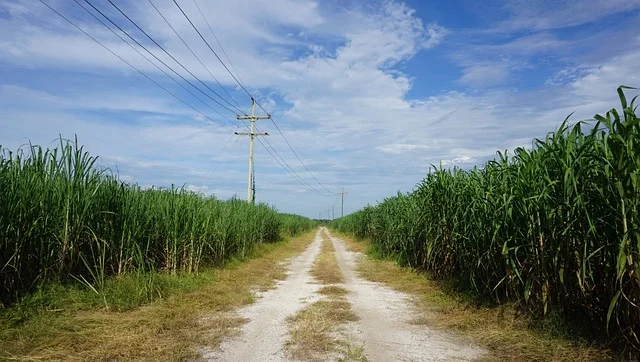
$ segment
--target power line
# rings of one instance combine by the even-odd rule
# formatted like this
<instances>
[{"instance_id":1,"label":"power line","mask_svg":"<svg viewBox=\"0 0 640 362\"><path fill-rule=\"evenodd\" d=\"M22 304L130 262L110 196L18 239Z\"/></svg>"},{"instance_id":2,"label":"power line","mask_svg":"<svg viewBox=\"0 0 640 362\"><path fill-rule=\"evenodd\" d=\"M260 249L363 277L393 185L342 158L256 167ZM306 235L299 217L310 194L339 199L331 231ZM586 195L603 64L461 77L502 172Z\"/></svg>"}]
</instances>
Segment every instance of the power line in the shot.
<instances>
[{"instance_id":1,"label":"power line","mask_svg":"<svg viewBox=\"0 0 640 362\"><path fill-rule=\"evenodd\" d=\"M260 144L265 148L276 161L291 175L295 175L294 177L310 190L319 195L323 195L317 191L295 172L293 169L286 161L275 149L268 140L265 139L265 141L273 151L275 155L268 150L263 144L261 139L258 139ZM201 38L216 57L221 63L227 71L248 95L254 100L254 99L239 80L236 78L218 55L213 49L190 19L177 2L178 1L173 0L175 4L183 15L188 21ZM143 30L125 14L110 0L107 1L112 5L119 11L141 31L153 42L158 46L164 51L164 49ZM215 35L213 30L201 11L195 0L194 2L200 13L203 17L214 37L223 51L224 54L232 65L224 49ZM150 0L149 1L156 10L162 17L183 42L187 48L191 49L178 34L165 18L153 4ZM284 137L281 130L276 126L280 134ZM284 164L284 165L277 160L276 155ZM259 105L261 109L267 113L265 109L260 105ZM304 163L303 162L303 166L310 172ZM286 138L285 140L291 148L291 146ZM334 194L325 188L332 196ZM317 182L319 182L316 177L312 175ZM192 52L194 55L199 60L193 51ZM297 154L296 155L301 162L302 162ZM245 125L246 127L246 122L243 122ZM286 170L288 166L289 170ZM170 56L172 55L166 53ZM204 66L204 64L200 63ZM221 86L223 89L225 88Z\"/></svg>"},{"instance_id":2,"label":"power line","mask_svg":"<svg viewBox=\"0 0 640 362\"><path fill-rule=\"evenodd\" d=\"M140 74L153 83L175 98L179 101L187 106L196 112L215 123L221 124L204 113L200 111L187 102L182 99L154 80L127 61L91 35L72 21L52 7L43 0L38 0L42 3L52 11L84 34L102 47L116 57Z\"/></svg>"},{"instance_id":3,"label":"power line","mask_svg":"<svg viewBox=\"0 0 640 362\"><path fill-rule=\"evenodd\" d=\"M271 144L268 140L265 139L265 141L273 151L284 163L291 171L295 177L301 181L309 190L321 196L332 196L333 194L326 195L322 193L314 188L306 181L295 172L295 171L289 164L276 150Z\"/></svg>"},{"instance_id":4,"label":"power line","mask_svg":"<svg viewBox=\"0 0 640 362\"><path fill-rule=\"evenodd\" d=\"M296 173L295 171L277 151L265 137L264 141L268 144L269 148L263 143L261 138L256 138L260 144L279 165L291 176L300 184L308 190L321 196L331 196L329 195L324 195L315 189ZM241 121L248 129L249 127L242 118ZM256 130L260 131L256 127Z\"/></svg>"},{"instance_id":5,"label":"power line","mask_svg":"<svg viewBox=\"0 0 640 362\"><path fill-rule=\"evenodd\" d=\"M193 87L205 96L213 101L218 104L229 110L229 109L225 107L218 101L197 87L191 82L168 65L152 52L149 50L137 40L121 27L117 24L89 1L87 0L83 0L88 4L103 17L139 46L163 65L184 81ZM224 116L219 112L215 111L219 114L229 122L235 125L229 118ZM234 112L230 110L232 113Z\"/></svg>"},{"instance_id":6,"label":"power line","mask_svg":"<svg viewBox=\"0 0 640 362\"><path fill-rule=\"evenodd\" d=\"M210 120L219 124L224 127L226 126L208 116L177 96L144 73L114 52L105 45L86 32L63 15L58 12L42 0L39 0L57 14L100 45L129 66L180 101L198 113ZM104 26L110 30L124 42L134 49L143 57L179 85L183 86L173 78L140 52L112 29L98 18L82 5L76 1L78 5L92 16ZM316 193L318 192L308 186L305 186L304 180L299 177L297 179L287 168L265 145L260 142L261 146L268 152L273 159L300 183L309 190ZM183 88L202 102L202 100L196 96L190 91L183 87ZM286 161L282 157L278 155L285 163ZM275 151L272 146L270 147Z\"/></svg>"},{"instance_id":7,"label":"power line","mask_svg":"<svg viewBox=\"0 0 640 362\"><path fill-rule=\"evenodd\" d=\"M227 71L246 93L252 98L253 98L244 86L238 80L235 76L224 63L222 60L209 44L191 20L179 5L176 0L173 0L174 3L178 8L185 18L186 18L193 28L211 51L216 57ZM111 2L111 0L108 1Z\"/></svg>"},{"instance_id":8,"label":"power line","mask_svg":"<svg viewBox=\"0 0 640 362\"><path fill-rule=\"evenodd\" d=\"M274 155L264 144L261 139L258 139L259 143L271 156L283 169L299 183L309 191L313 192L321 196L327 196L320 193L316 190L310 187L305 181L295 174L295 171L291 170L291 171L279 160ZM281 157L280 158L284 161Z\"/></svg>"},{"instance_id":9,"label":"power line","mask_svg":"<svg viewBox=\"0 0 640 362\"><path fill-rule=\"evenodd\" d=\"M234 75L229 69L193 23L177 2L176 0L172 0L190 24L214 55L236 82L251 98L253 100L255 99L239 80ZM320 186L329 193L333 195L335 193L326 188L309 169L295 150L282 131L272 118L270 119L274 125L298 160L303 166L305 169ZM215 39L218 40L213 31L196 2L195 4L204 20L207 24ZM256 101L256 103L265 113L269 114L269 112ZM224 53L227 54L219 41L218 44ZM227 58L231 65L231 62L227 56Z\"/></svg>"},{"instance_id":10,"label":"power line","mask_svg":"<svg viewBox=\"0 0 640 362\"><path fill-rule=\"evenodd\" d=\"M174 78L163 69L156 64L147 57L120 35L95 15L92 13L77 0L73 1L97 21L109 30L121 40L135 51L157 69L183 89L197 99L203 104L210 109L221 116L229 121L229 119L217 110L208 104ZM225 128L226 126L218 121L214 121Z\"/></svg>"},{"instance_id":11,"label":"power line","mask_svg":"<svg viewBox=\"0 0 640 362\"><path fill-rule=\"evenodd\" d=\"M301 182L302 185L307 187L308 189L317 194L323 195L317 191L295 172L292 167L288 164L284 158L282 158L272 145L271 145L269 141L265 139L265 141L273 151L275 155L268 150L264 145L260 139L258 139L260 144L267 150L270 154L288 173ZM235 77L230 71L211 47L186 14L182 9L177 2L173 1L176 5L189 22L209 48L214 54L222 64L225 68L245 91L249 96L251 96L241 83ZM171 28L184 44L200 62L207 71L209 71L186 43L183 39L175 30L153 3L149 0L148 0L154 8ZM194 0L194 3L198 9L201 15L207 24L209 29L221 48L225 56L230 63L233 68L233 66L229 58L224 49L215 35L213 30L208 22L204 16L204 15L197 4ZM285 165L282 164L276 157L276 156L282 160ZM253 180L252 178L249 182L250 184ZM219 82L217 83L224 89ZM211 73L209 72L211 76L215 79ZM110 0L108 1L115 6ZM138 27L143 33L145 32ZM261 105L260 108L264 110L264 109ZM153 41L146 33L145 34ZM252 101L255 101L252 96ZM254 173L250 171L253 174L249 176L251 177ZM246 122L243 122L245 125L246 127ZM281 134L283 133L278 129ZM288 166L289 170L286 170Z\"/></svg>"},{"instance_id":12,"label":"power line","mask_svg":"<svg viewBox=\"0 0 640 362\"><path fill-rule=\"evenodd\" d=\"M234 65L230 59L224 48L219 40L216 35L212 27L204 15L204 14L198 5L196 0L193 0L194 3L200 14L202 18L205 22L210 31L223 53L223 54L238 78L241 84L244 84L244 82L240 76L239 72L235 69Z\"/></svg>"},{"instance_id":13,"label":"power line","mask_svg":"<svg viewBox=\"0 0 640 362\"><path fill-rule=\"evenodd\" d=\"M185 101L134 66L76 24L42 0L39 0L51 10L73 26L126 64L140 74L185 105L204 117L226 128L226 126L202 112L189 103ZM299 183L308 190L322 196L326 196L317 191L295 172L291 166L280 156L272 145L266 141L273 152L268 148L258 139L261 145L277 163ZM211 99L208 95L183 77L146 48L87 0L84 1L99 13L112 24L162 64L192 86ZM120 38L124 42L135 50L140 55L160 70L167 76L186 90L204 104L224 117L224 116L209 106L203 101L192 93L135 48L112 29L84 7L76 1L76 3L80 6L103 25Z\"/></svg>"},{"instance_id":14,"label":"power line","mask_svg":"<svg viewBox=\"0 0 640 362\"><path fill-rule=\"evenodd\" d=\"M277 151L270 143L266 138L264 139L267 144L271 149L271 150L264 145L261 138L256 138L260 144L279 165L291 176L300 184L308 190L321 196L327 196L329 195L324 195L317 191L295 172L295 171ZM243 123L246 128L250 129L243 117L239 117L240 121ZM255 127L258 132L260 131Z\"/></svg>"},{"instance_id":15,"label":"power line","mask_svg":"<svg viewBox=\"0 0 640 362\"><path fill-rule=\"evenodd\" d=\"M206 88L233 108L238 108L230 103L227 99L223 97L205 83L188 69L146 32L134 21L124 12L116 5L110 0L108 0L109 3L140 31L159 48L168 56L173 60L184 70L188 73L199 82ZM236 112L216 100L212 99L221 106L232 113ZM241 111L240 109L236 109L237 111Z\"/></svg>"},{"instance_id":16,"label":"power line","mask_svg":"<svg viewBox=\"0 0 640 362\"><path fill-rule=\"evenodd\" d=\"M162 18L165 22L171 29L173 32L181 41L185 46L198 61L218 85L231 99L239 109L246 113L241 106L235 99L218 80L212 73L207 66L206 66L192 49L180 35L162 13L155 5L151 0L147 0L155 10Z\"/></svg>"},{"instance_id":17,"label":"power line","mask_svg":"<svg viewBox=\"0 0 640 362\"><path fill-rule=\"evenodd\" d=\"M335 194L335 193L326 188L316 177L309 169L292 146L290 142L288 140L275 121L274 121L272 117L271 120L274 125L279 133L285 141L298 160L317 183L325 190L331 194ZM258 105L262 110L266 112L262 106L258 103L257 102Z\"/></svg>"},{"instance_id":18,"label":"power line","mask_svg":"<svg viewBox=\"0 0 640 362\"><path fill-rule=\"evenodd\" d=\"M235 136L235 143L239 140L238 136L232 133L228 139L227 143L223 146L222 150L216 154L216 158L215 162L211 163L205 172L201 174L203 178L208 179L211 175L212 177L212 173L214 166L219 166L224 155L225 157L226 153L226 152L231 144Z\"/></svg>"}]
</instances>

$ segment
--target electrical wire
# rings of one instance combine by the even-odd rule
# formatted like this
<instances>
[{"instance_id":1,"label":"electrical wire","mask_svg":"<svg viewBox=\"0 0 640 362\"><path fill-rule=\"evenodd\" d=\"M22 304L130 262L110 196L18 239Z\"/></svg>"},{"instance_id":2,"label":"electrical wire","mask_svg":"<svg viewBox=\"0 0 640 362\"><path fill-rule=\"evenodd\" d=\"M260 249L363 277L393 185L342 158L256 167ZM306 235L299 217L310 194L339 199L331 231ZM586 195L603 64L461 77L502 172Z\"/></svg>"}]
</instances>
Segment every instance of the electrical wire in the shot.
<instances>
[{"instance_id":1,"label":"electrical wire","mask_svg":"<svg viewBox=\"0 0 640 362\"><path fill-rule=\"evenodd\" d=\"M200 111L186 101L182 99L150 77L123 58L87 32L75 23L48 4L43 0L38 0L56 14L73 26L102 47L116 57L140 74L160 88L175 98L179 101L199 114L213 122L217 123L224 127L225 126L218 121L213 119L206 114Z\"/></svg>"},{"instance_id":2,"label":"electrical wire","mask_svg":"<svg viewBox=\"0 0 640 362\"><path fill-rule=\"evenodd\" d=\"M168 65L152 52L143 45L126 31L107 16L100 10L96 7L88 0L83 0L88 4L103 17L109 22L117 28L130 39L143 49L168 69L184 81L200 92L202 94L216 103L224 107L221 103L197 87L191 82ZM236 125L227 116L222 116L233 125ZM218 114L222 115L219 111Z\"/></svg>"},{"instance_id":3,"label":"electrical wire","mask_svg":"<svg viewBox=\"0 0 640 362\"><path fill-rule=\"evenodd\" d=\"M231 99L237 107L240 110L246 114L246 111L242 107L235 99L218 80L192 49L188 44L180 35L162 13L151 0L147 0L150 4L161 17L174 33L208 73L211 77L218 85Z\"/></svg>"},{"instance_id":4,"label":"electrical wire","mask_svg":"<svg viewBox=\"0 0 640 362\"><path fill-rule=\"evenodd\" d=\"M265 141L271 149L267 148L260 137L256 137L257 141L282 168L299 183L309 191L321 196L327 196L329 195L324 195L307 183L304 179L300 177L286 161L275 149L266 138ZM241 120L246 128L250 129L249 125L243 120Z\"/></svg>"},{"instance_id":5,"label":"electrical wire","mask_svg":"<svg viewBox=\"0 0 640 362\"><path fill-rule=\"evenodd\" d=\"M84 6L77 0L74 0L74 2L97 21L110 31L152 65L183 89L197 99L203 104L214 112L221 116L223 118L232 123L226 116L221 113L216 109L212 107L183 85L155 63L142 53L141 54L140 50L132 45L125 39ZM225 125L217 121L215 122L222 126L226 127Z\"/></svg>"},{"instance_id":6,"label":"electrical wire","mask_svg":"<svg viewBox=\"0 0 640 362\"><path fill-rule=\"evenodd\" d=\"M320 182L316 177L310 170L302 160L280 128L277 124L273 119L273 117L270 118L270 119L277 130L296 157L306 170L318 184L319 185L325 190L331 194L335 194L337 193L331 191ZM262 106L258 103L256 101L256 103L262 110L266 112Z\"/></svg>"},{"instance_id":7,"label":"electrical wire","mask_svg":"<svg viewBox=\"0 0 640 362\"><path fill-rule=\"evenodd\" d=\"M185 13L176 0L172 0L190 24L214 55L236 82L245 92L265 113L269 114L269 112L258 102L255 99L246 88L229 69L193 23L187 14ZM319 181L315 175L311 171L302 160L282 131L275 121L271 118L272 122L298 160L317 183L326 191L332 195L337 193L331 191ZM216 39L215 34L203 14L196 2L196 7L197 7L212 33ZM218 40L218 44L225 54L223 47Z\"/></svg>"},{"instance_id":8,"label":"electrical wire","mask_svg":"<svg viewBox=\"0 0 640 362\"><path fill-rule=\"evenodd\" d=\"M207 115L163 86L123 58L68 18L59 12L43 0L38 0L52 11L116 57L157 86L188 107L207 119L220 125L226 127L225 125ZM322 196L332 196L330 195L323 195L312 187L293 170L289 164L280 156L272 145L267 140L267 143L273 151L266 147L260 138L257 138L260 144L279 165L299 183L308 190ZM88 4L133 41L159 61L165 66L201 92L203 92L192 84L156 56L146 48L87 0L85 0ZM147 60L159 69L161 69L129 43L84 7L76 1L80 6L102 24L110 30ZM163 71L164 74L179 84L175 79ZM195 97L206 105L200 98ZM243 122L247 128L247 123ZM195 96L193 93L189 93Z\"/></svg>"},{"instance_id":9,"label":"electrical wire","mask_svg":"<svg viewBox=\"0 0 640 362\"><path fill-rule=\"evenodd\" d=\"M196 0L193 0L194 5L195 5L199 12L202 18L205 22L207 26L223 53L223 54L231 67L235 73L241 84L244 84L244 82L240 76L234 65L215 33L212 27L204 15Z\"/></svg>"},{"instance_id":10,"label":"electrical wire","mask_svg":"<svg viewBox=\"0 0 640 362\"><path fill-rule=\"evenodd\" d=\"M331 196L334 194L326 195L325 195L315 189L307 182L295 172L295 171L286 161L276 150L266 138L265 141L273 151L284 163L298 179L299 179L313 192L321 196Z\"/></svg>"},{"instance_id":11,"label":"electrical wire","mask_svg":"<svg viewBox=\"0 0 640 362\"><path fill-rule=\"evenodd\" d=\"M179 5L176 0L173 0L174 3L193 28L211 51L216 57L223 66L241 88L252 98L250 94L244 86L238 80L224 63L222 60L209 44L188 16Z\"/></svg>"},{"instance_id":12,"label":"electrical wire","mask_svg":"<svg viewBox=\"0 0 640 362\"><path fill-rule=\"evenodd\" d=\"M206 88L219 98L228 104L232 107L236 107L225 98L223 97L205 83L198 77L194 74L179 61L153 38L123 11L116 5L110 0L108 0L109 3L150 40L168 56L190 75ZM235 114L235 111L229 108L215 99L211 98L213 100L221 106L230 112ZM238 111L242 110L236 109ZM84 1L89 2L88 0ZM105 16L104 14L101 15Z\"/></svg>"},{"instance_id":13,"label":"electrical wire","mask_svg":"<svg viewBox=\"0 0 640 362\"><path fill-rule=\"evenodd\" d=\"M259 143L271 156L283 169L304 187L309 191L313 192L321 196L325 196L320 193L316 190L310 187L306 183L303 179L299 179L299 176L296 176L295 172L290 171L281 161L276 158L272 152L264 145L262 141L258 138Z\"/></svg>"}]
</instances>

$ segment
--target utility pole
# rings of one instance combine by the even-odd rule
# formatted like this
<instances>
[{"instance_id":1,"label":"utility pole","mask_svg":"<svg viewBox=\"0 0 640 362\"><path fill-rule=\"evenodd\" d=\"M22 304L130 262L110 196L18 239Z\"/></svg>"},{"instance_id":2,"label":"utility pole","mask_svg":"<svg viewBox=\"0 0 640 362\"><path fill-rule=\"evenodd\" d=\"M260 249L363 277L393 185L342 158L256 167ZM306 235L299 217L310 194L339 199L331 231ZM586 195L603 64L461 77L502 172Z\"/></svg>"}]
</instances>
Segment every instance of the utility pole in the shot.
<instances>
[{"instance_id":1,"label":"utility pole","mask_svg":"<svg viewBox=\"0 0 640 362\"><path fill-rule=\"evenodd\" d=\"M345 192L343 187L342 190L340 194L341 196L341 217L345 216L344 215L344 195L349 193Z\"/></svg>"},{"instance_id":2,"label":"utility pole","mask_svg":"<svg viewBox=\"0 0 640 362\"><path fill-rule=\"evenodd\" d=\"M336 205L332 205L331 212L332 210L332 220L335 219L335 215L334 210L335 212L334 207Z\"/></svg>"},{"instance_id":3,"label":"utility pole","mask_svg":"<svg viewBox=\"0 0 640 362\"><path fill-rule=\"evenodd\" d=\"M249 159L249 172L248 177L247 200L248 203L253 203L255 198L254 191L254 168L253 164L254 150L254 138L257 136L268 136L268 133L255 133L255 121L259 119L270 119L272 115L268 114L265 116L255 116L255 107L256 103L254 98L251 97L252 103L251 116L246 115L242 116L238 115L235 117L239 120L250 120L250 133L237 132L233 132L237 135L246 135L250 136Z\"/></svg>"}]
</instances>

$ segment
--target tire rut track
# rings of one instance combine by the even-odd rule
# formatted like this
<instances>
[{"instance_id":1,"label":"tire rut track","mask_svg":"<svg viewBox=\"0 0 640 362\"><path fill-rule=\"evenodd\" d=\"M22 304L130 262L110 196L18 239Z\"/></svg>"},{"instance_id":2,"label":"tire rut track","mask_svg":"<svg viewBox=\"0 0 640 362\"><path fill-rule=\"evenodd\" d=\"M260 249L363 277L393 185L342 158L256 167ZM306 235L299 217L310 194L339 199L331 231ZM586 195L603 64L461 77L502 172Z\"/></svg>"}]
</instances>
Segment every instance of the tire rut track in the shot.
<instances>
[{"instance_id":1,"label":"tire rut track","mask_svg":"<svg viewBox=\"0 0 640 362\"><path fill-rule=\"evenodd\" d=\"M318 285L314 284L310 272L314 261L320 252L320 248L322 240L320 230L318 230L313 241L302 254L292 259L288 267L287 278L278 282L275 288L264 292L258 293L256 302L239 310L237 315L249 319L237 335L228 339L219 347L214 350L205 350L203 354L204 359L215 361L285 361L289 360L284 347L288 337L286 318L293 315L310 303L314 302L319 299Z\"/></svg>"},{"instance_id":2,"label":"tire rut track","mask_svg":"<svg viewBox=\"0 0 640 362\"><path fill-rule=\"evenodd\" d=\"M345 286L350 292L347 298L360 319L355 325L354 335L364 342L364 351L369 361L465 361L478 359L484 354L483 350L460 340L453 335L421 325L416 325L411 323L419 314L415 309L409 296L380 284L364 280L355 272L357 262L364 254L349 251L342 240L333 236L326 230L327 235L333 243L340 268L345 278Z\"/></svg>"}]
</instances>

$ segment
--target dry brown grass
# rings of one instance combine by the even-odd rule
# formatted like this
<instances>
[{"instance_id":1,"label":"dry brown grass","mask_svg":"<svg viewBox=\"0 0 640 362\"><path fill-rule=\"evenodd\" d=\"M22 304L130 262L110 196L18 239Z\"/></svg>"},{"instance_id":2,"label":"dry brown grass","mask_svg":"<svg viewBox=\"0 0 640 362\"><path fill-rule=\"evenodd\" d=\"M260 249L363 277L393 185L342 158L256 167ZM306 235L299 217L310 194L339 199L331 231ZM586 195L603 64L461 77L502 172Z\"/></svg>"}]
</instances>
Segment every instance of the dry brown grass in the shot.
<instances>
[{"instance_id":1,"label":"dry brown grass","mask_svg":"<svg viewBox=\"0 0 640 362\"><path fill-rule=\"evenodd\" d=\"M320 300L308 306L288 319L290 326L291 339L288 343L288 348L293 358L297 360L314 361L318 361L336 358L336 356L343 355L342 348L346 345L337 334L337 326L350 321L357 321L358 317L351 309L350 304L343 300Z\"/></svg>"},{"instance_id":2,"label":"dry brown grass","mask_svg":"<svg viewBox=\"0 0 640 362\"><path fill-rule=\"evenodd\" d=\"M335 285L344 282L344 278L339 268L336 258L333 243L323 234L321 252L314 263L311 273L317 281L325 285L318 291L324 298L308 306L294 315L288 318L289 328L291 335L287 345L290 355L296 360L314 361L335 360L364 360L363 348L352 343L340 329L347 323L357 321L359 317L352 311L350 303L344 297L350 292L342 287Z\"/></svg>"},{"instance_id":3,"label":"dry brown grass","mask_svg":"<svg viewBox=\"0 0 640 362\"><path fill-rule=\"evenodd\" d=\"M260 246L252 259L226 267L206 271L214 274L214 281L193 292L178 294L156 303L125 312L117 312L101 310L44 314L34 318L4 334L7 338L0 341L0 359L31 360L179 360L199 358L198 347L216 347L224 336L234 332L245 321L229 312L254 301L252 290L272 288L277 280L285 277L286 266L282 261L301 252L313 239L315 231L285 242Z\"/></svg>"},{"instance_id":4,"label":"dry brown grass","mask_svg":"<svg viewBox=\"0 0 640 362\"><path fill-rule=\"evenodd\" d=\"M364 258L358 263L358 272L365 279L386 284L394 289L413 296L415 303L422 314L414 323L427 325L456 333L469 341L488 348L491 353L483 359L488 360L519 361L524 360L555 361L598 361L611 359L608 351L588 346L578 345L566 339L554 337L539 331L529 328L531 321L517 312L513 305L505 305L498 307L479 307L443 291L441 287L426 275L409 268L402 267L393 261ZM341 235L349 249L355 251L366 251L370 246L369 241L355 241L351 238Z\"/></svg>"},{"instance_id":5,"label":"dry brown grass","mask_svg":"<svg viewBox=\"0 0 640 362\"><path fill-rule=\"evenodd\" d=\"M344 283L344 278L339 268L335 255L335 251L332 243L322 232L322 240L321 253L314 263L311 274L320 284L335 284Z\"/></svg>"},{"instance_id":6,"label":"dry brown grass","mask_svg":"<svg viewBox=\"0 0 640 362\"><path fill-rule=\"evenodd\" d=\"M341 287L334 285L328 285L330 286L325 286L321 288L318 292L318 293L331 297L339 297L347 295L349 291Z\"/></svg>"}]
</instances>

